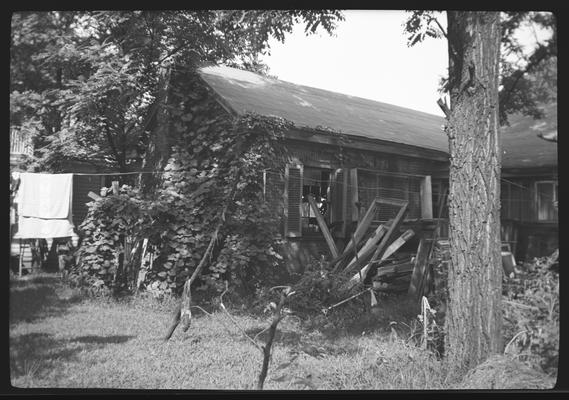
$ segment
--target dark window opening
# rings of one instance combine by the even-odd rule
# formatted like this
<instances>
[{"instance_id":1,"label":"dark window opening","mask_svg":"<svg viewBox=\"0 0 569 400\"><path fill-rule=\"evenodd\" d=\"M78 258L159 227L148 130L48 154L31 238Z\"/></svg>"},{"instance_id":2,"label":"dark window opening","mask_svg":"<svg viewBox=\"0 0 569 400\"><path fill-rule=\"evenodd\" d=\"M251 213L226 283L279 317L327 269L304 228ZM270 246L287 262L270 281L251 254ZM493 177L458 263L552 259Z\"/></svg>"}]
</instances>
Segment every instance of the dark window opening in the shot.
<instances>
[{"instance_id":1,"label":"dark window opening","mask_svg":"<svg viewBox=\"0 0 569 400\"><path fill-rule=\"evenodd\" d=\"M558 186L557 182L549 181L544 181L540 182L536 182L537 206L537 216L539 221L550 221L558 219Z\"/></svg>"},{"instance_id":2,"label":"dark window opening","mask_svg":"<svg viewBox=\"0 0 569 400\"><path fill-rule=\"evenodd\" d=\"M329 200L328 198L330 182L330 171L325 169L305 167L303 181L302 204L302 233L316 232L320 232L316 216L308 201L308 196L312 195L316 203L318 210L327 223L329 220Z\"/></svg>"}]
</instances>

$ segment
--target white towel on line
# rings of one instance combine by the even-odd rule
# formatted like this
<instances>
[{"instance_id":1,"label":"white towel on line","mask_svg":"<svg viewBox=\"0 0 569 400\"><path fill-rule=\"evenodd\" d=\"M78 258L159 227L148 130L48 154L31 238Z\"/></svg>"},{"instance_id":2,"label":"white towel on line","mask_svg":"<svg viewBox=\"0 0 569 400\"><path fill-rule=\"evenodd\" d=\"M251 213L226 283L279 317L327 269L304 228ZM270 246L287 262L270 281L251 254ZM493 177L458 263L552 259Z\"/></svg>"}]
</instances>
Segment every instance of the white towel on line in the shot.
<instances>
[{"instance_id":1,"label":"white towel on line","mask_svg":"<svg viewBox=\"0 0 569 400\"><path fill-rule=\"evenodd\" d=\"M16 197L18 220L17 231L13 237L16 239L76 237L72 220L72 190L73 174L48 174L20 173L21 183Z\"/></svg>"},{"instance_id":2,"label":"white towel on line","mask_svg":"<svg viewBox=\"0 0 569 400\"><path fill-rule=\"evenodd\" d=\"M21 173L20 176L21 181L19 191L19 199L18 214L24 217L32 217L46 219L66 219L69 217L71 210L72 186L73 174L52 174L30 173Z\"/></svg>"},{"instance_id":3,"label":"white towel on line","mask_svg":"<svg viewBox=\"0 0 569 400\"><path fill-rule=\"evenodd\" d=\"M70 220L66 219L44 219L32 217L26 217L20 216L18 219L18 230L13 237L16 239L31 239L71 237L76 236L74 230L74 226Z\"/></svg>"}]
</instances>

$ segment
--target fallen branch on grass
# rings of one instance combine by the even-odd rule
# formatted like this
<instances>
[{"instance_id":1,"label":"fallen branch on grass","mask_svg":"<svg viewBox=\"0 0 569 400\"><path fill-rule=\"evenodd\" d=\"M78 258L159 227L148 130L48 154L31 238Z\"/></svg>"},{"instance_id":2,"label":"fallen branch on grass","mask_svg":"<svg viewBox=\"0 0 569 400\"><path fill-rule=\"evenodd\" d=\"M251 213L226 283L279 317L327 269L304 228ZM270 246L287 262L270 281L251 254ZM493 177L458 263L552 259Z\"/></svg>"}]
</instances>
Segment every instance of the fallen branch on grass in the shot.
<instances>
[{"instance_id":1,"label":"fallen branch on grass","mask_svg":"<svg viewBox=\"0 0 569 400\"><path fill-rule=\"evenodd\" d=\"M282 320L283 316L281 313L282 308L287 298L295 292L290 292L290 287L282 291L280 300L274 311L273 315L273 319L270 326L269 331L267 343L263 348L263 362L261 371L259 375L257 386L257 390L262 390L267 375L270 359L271 353L271 349L278 324Z\"/></svg>"},{"instance_id":2,"label":"fallen branch on grass","mask_svg":"<svg viewBox=\"0 0 569 400\"><path fill-rule=\"evenodd\" d=\"M251 338L239 324L235 320L231 315L223 303L223 295L228 291L228 284L226 280L226 287L224 291L220 296L220 307L225 313L231 321L254 346L262 352L263 356L263 361L261 371L258 378L257 387L258 390L262 390L268 371L271 354L271 349L279 322L283 319L282 308L288 297L289 297L295 293L290 286L275 286L269 290L284 289L281 293L280 301L273 311L273 319L269 327L258 333L255 338ZM264 346L259 345L256 340L259 335L268 330L269 332L267 342Z\"/></svg>"},{"instance_id":3,"label":"fallen branch on grass","mask_svg":"<svg viewBox=\"0 0 569 400\"><path fill-rule=\"evenodd\" d=\"M229 201L226 201L222 210L219 221L211 237L209 244L198 265L189 279L185 282L181 301L174 311L172 322L164 338L164 341L168 341L171 337L177 326L181 321L183 331L186 332L190 326L191 320L191 285L197 277L205 265L206 261L210 260L213 249L218 237L219 232L225 223L225 216L230 204L234 199L237 187L238 179L235 179L235 182L231 190L230 196L228 197Z\"/></svg>"}]
</instances>

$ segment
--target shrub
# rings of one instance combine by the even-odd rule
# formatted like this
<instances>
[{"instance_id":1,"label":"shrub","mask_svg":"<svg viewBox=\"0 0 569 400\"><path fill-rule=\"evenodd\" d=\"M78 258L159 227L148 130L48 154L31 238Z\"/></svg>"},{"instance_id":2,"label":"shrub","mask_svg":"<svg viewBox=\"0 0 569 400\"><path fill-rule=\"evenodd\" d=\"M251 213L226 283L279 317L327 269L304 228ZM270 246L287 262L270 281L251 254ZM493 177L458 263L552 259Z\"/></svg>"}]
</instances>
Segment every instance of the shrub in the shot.
<instances>
[{"instance_id":1,"label":"shrub","mask_svg":"<svg viewBox=\"0 0 569 400\"><path fill-rule=\"evenodd\" d=\"M546 257L535 259L531 262L523 264L522 273L513 278L504 277L504 305L503 309L504 321L504 336L508 346L506 350L509 354L517 355L520 360L533 367L539 367L549 374L555 374L557 369L559 341L559 273L551 269L551 258Z\"/></svg>"},{"instance_id":2,"label":"shrub","mask_svg":"<svg viewBox=\"0 0 569 400\"><path fill-rule=\"evenodd\" d=\"M88 204L89 208L87 216L79 227L80 234L82 238L81 244L77 251L77 265L72 268L68 276L69 280L76 285L91 287L96 291L104 291L104 289L115 289L116 277L119 266L119 254L123 249L125 235L137 235L137 228L141 226L144 219L144 202L138 198L137 192L128 186L124 185L120 188L118 196L106 196L106 189L102 191L103 198Z\"/></svg>"},{"instance_id":3,"label":"shrub","mask_svg":"<svg viewBox=\"0 0 569 400\"><path fill-rule=\"evenodd\" d=\"M119 254L124 252L123 243L126 236L141 240L146 237L156 251L152 270L146 271L144 286L158 297L179 292L188 277L192 274L202 258L209 243L212 233L220 222L221 210L227 207L221 230L205 270L201 273L199 289L222 289L224 280L231 281L231 289L251 292L261 283L275 282L285 269L278 251L282 241L279 232L279 216L276 209L270 208L263 196L263 170L269 168L283 168L286 152L281 150L280 141L285 124L283 119L262 117L248 114L230 122L219 118L203 119L199 128L190 125L181 133L181 137L165 167L161 182L153 198L143 198L138 191L124 185L119 196L108 196L90 203L88 215L80 227L83 239L78 253L79 263L69 276L71 280L81 285L118 289L125 288L125 279L120 279Z\"/></svg>"}]
</instances>

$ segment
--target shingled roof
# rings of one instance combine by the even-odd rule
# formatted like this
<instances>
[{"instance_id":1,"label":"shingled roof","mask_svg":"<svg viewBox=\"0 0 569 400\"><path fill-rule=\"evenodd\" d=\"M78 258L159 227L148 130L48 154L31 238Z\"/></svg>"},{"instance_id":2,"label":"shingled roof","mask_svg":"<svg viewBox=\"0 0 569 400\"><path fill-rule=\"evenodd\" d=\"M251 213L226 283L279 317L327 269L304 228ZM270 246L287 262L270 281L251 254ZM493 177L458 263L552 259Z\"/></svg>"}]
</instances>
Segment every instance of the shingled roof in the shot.
<instances>
[{"instance_id":1,"label":"shingled roof","mask_svg":"<svg viewBox=\"0 0 569 400\"><path fill-rule=\"evenodd\" d=\"M545 114L545 118L537 120L530 117L519 115L512 115L508 117L511 126L501 127L502 152L502 168L525 168L556 167L558 163L557 144L556 142L547 141L537 136L539 132L540 134L547 135L553 132L557 133L557 103L552 103L544 108Z\"/></svg>"},{"instance_id":2,"label":"shingled roof","mask_svg":"<svg viewBox=\"0 0 569 400\"><path fill-rule=\"evenodd\" d=\"M201 76L237 113L254 112L263 115L272 115L282 117L292 122L298 127L326 127L349 135L360 136L436 150L448 152L447 138L441 128L444 119L434 115L375 101L310 87L270 78L254 73L222 66L201 68Z\"/></svg>"},{"instance_id":3,"label":"shingled roof","mask_svg":"<svg viewBox=\"0 0 569 400\"><path fill-rule=\"evenodd\" d=\"M448 140L441 127L445 122L444 118L435 115L371 100L296 84L225 66L208 66L200 69L200 75L204 80L237 115L249 112L282 117L292 122L298 127L314 128L325 127L350 135L374 139L434 150L448 153ZM546 133L554 124L556 130L556 105L549 107L546 121L534 120L528 117L518 116L510 116L510 127L502 128L503 158L503 168L541 167L557 165L557 144L536 137L538 132ZM555 115L551 116L554 108Z\"/></svg>"}]
</instances>

